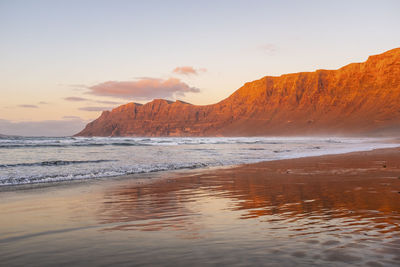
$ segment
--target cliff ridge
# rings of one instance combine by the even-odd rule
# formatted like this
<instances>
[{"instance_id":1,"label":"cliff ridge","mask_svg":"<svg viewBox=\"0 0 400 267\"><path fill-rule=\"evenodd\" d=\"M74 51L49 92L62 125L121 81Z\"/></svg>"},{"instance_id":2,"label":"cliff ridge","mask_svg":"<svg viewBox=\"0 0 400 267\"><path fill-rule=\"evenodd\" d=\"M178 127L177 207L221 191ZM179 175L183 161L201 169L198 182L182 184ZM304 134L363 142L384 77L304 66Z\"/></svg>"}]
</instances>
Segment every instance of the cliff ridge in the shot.
<instances>
[{"instance_id":1,"label":"cliff ridge","mask_svg":"<svg viewBox=\"0 0 400 267\"><path fill-rule=\"evenodd\" d=\"M314 72L304 72L274 76L268 76L244 85L227 98L216 104L201 106L194 105L181 101L170 101L157 99L145 104L128 103L109 111L104 111L99 118L90 123L77 136L250 136L273 135L319 135L323 134L346 135L394 135L400 133L400 48L395 48L382 54L371 56L364 63L351 63L337 70L318 70Z\"/></svg>"}]
</instances>

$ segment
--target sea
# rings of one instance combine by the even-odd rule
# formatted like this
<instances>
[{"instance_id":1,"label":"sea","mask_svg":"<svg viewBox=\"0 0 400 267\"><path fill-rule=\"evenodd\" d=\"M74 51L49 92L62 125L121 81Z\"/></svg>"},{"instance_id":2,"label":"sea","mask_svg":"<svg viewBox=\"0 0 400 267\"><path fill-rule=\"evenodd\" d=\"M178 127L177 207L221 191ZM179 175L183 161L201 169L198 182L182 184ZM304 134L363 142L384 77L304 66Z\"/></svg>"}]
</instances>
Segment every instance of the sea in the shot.
<instances>
[{"instance_id":1,"label":"sea","mask_svg":"<svg viewBox=\"0 0 400 267\"><path fill-rule=\"evenodd\" d=\"M110 180L114 177L141 173L160 172L174 170L204 168L253 163L266 161L352 152L394 147L399 146L389 139L377 138L304 137L241 137L229 138L225 137L193 138L186 137L182 138L98 137L89 138L83 137L12 137L0 137L0 187L44 183L54 183L78 180L106 178Z\"/></svg>"}]
</instances>

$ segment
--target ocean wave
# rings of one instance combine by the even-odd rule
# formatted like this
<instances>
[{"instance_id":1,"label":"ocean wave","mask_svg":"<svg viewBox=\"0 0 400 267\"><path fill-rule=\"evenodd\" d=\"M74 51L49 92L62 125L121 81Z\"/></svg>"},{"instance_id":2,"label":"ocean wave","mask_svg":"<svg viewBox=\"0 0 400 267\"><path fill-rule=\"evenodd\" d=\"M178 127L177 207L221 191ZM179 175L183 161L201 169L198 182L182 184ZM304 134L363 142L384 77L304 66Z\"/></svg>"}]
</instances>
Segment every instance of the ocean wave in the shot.
<instances>
[{"instance_id":1,"label":"ocean wave","mask_svg":"<svg viewBox=\"0 0 400 267\"><path fill-rule=\"evenodd\" d=\"M223 166L258 162L263 161L342 153L379 148L399 146L397 144L387 143L382 139L344 138L323 138L295 137L291 138L271 137L239 137L191 138L159 137L155 138L131 137L98 137L94 138L68 137L60 138L30 137L26 138L18 137L0 139L0 185L31 184L107 177L182 169L192 169L210 166Z\"/></svg>"},{"instance_id":2,"label":"ocean wave","mask_svg":"<svg viewBox=\"0 0 400 267\"><path fill-rule=\"evenodd\" d=\"M149 146L149 144L131 143L124 143L119 142L115 143L74 143L70 144L56 143L42 144L28 143L4 144L0 144L0 149L2 148L6 149L21 148L34 148L55 147L92 147L113 146Z\"/></svg>"},{"instance_id":3,"label":"ocean wave","mask_svg":"<svg viewBox=\"0 0 400 267\"><path fill-rule=\"evenodd\" d=\"M312 139L308 138L270 138L244 137L234 138L222 137L204 138L200 137L196 138L188 137L183 138L167 137L142 138L138 137L96 137L92 138L82 137L68 137L62 138L56 137L52 138L38 137L8 137L0 139L0 149L28 148L65 147L92 147L115 146L170 146L193 145L275 145L295 143L321 142L329 144L339 144L345 142L347 139L323 138L316 138ZM363 142L366 140L360 139L358 142ZM349 141L354 143L354 140Z\"/></svg>"},{"instance_id":4,"label":"ocean wave","mask_svg":"<svg viewBox=\"0 0 400 267\"><path fill-rule=\"evenodd\" d=\"M268 145L283 144L283 142L266 142L257 140L255 141L236 141L232 140L220 141L216 141L214 140L206 142L200 142L193 140L180 141L166 140L152 140L138 141L116 142L111 142L114 140L109 140L102 142L49 142L34 142L30 141L28 142L24 141L12 142L0 142L0 149L36 148L57 147L63 148L72 147L92 147L115 146L169 146L192 145L236 145L248 144L246 145L261 144Z\"/></svg>"},{"instance_id":5,"label":"ocean wave","mask_svg":"<svg viewBox=\"0 0 400 267\"><path fill-rule=\"evenodd\" d=\"M272 152L277 153L285 153L290 152L292 151L287 149L285 150L275 150Z\"/></svg>"},{"instance_id":6,"label":"ocean wave","mask_svg":"<svg viewBox=\"0 0 400 267\"><path fill-rule=\"evenodd\" d=\"M111 162L117 160L93 160L73 161L69 161L58 160L54 161L47 161L31 163L26 163L6 164L0 164L0 168L19 167L39 166L57 166L66 165L77 164L94 163Z\"/></svg>"},{"instance_id":7,"label":"ocean wave","mask_svg":"<svg viewBox=\"0 0 400 267\"><path fill-rule=\"evenodd\" d=\"M94 179L112 177L126 175L146 173L150 173L164 171L168 171L186 169L193 169L202 168L215 165L215 164L206 163L202 163L198 163L180 164L170 164L151 166L147 166L143 168L139 167L131 169L126 170L110 169L87 172L88 173L80 173L64 175L47 175L31 176L7 177L0 177L0 186L8 186L30 184L47 183L69 181L77 180Z\"/></svg>"}]
</instances>

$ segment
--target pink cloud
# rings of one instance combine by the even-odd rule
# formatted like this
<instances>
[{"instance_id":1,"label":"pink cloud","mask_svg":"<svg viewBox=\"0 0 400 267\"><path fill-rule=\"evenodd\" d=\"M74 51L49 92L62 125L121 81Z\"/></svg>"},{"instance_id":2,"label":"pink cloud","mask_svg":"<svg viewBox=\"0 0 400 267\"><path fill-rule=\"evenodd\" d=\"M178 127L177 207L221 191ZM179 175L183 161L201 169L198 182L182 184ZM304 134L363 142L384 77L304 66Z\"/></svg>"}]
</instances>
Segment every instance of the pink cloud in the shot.
<instances>
[{"instance_id":1,"label":"pink cloud","mask_svg":"<svg viewBox=\"0 0 400 267\"><path fill-rule=\"evenodd\" d=\"M270 54L275 53L278 49L278 48L275 44L269 43L265 43L267 44L264 44L258 47L265 52L270 53Z\"/></svg>"},{"instance_id":2,"label":"pink cloud","mask_svg":"<svg viewBox=\"0 0 400 267\"><path fill-rule=\"evenodd\" d=\"M198 88L192 87L176 78L170 78L165 80L154 78L143 78L133 81L107 81L87 88L91 91L88 93L95 95L116 97L126 99L144 99L165 98L177 96L183 96L187 93L197 93L201 91Z\"/></svg>"},{"instance_id":3,"label":"pink cloud","mask_svg":"<svg viewBox=\"0 0 400 267\"><path fill-rule=\"evenodd\" d=\"M180 74L188 75L191 74L197 75L198 74L196 70L193 67L189 66L184 66L180 67L176 67L173 71L173 73Z\"/></svg>"},{"instance_id":4,"label":"pink cloud","mask_svg":"<svg viewBox=\"0 0 400 267\"><path fill-rule=\"evenodd\" d=\"M76 116L63 116L62 119L70 120L73 119L82 120L80 117Z\"/></svg>"},{"instance_id":5,"label":"pink cloud","mask_svg":"<svg viewBox=\"0 0 400 267\"><path fill-rule=\"evenodd\" d=\"M65 98L64 99L64 100L71 101L71 102L75 102L88 101L88 99L80 97L67 97Z\"/></svg>"},{"instance_id":6,"label":"pink cloud","mask_svg":"<svg viewBox=\"0 0 400 267\"><path fill-rule=\"evenodd\" d=\"M112 108L112 107L90 106L86 107L83 107L79 108L79 110L93 112L103 111L106 110L111 110Z\"/></svg>"},{"instance_id":7,"label":"pink cloud","mask_svg":"<svg viewBox=\"0 0 400 267\"><path fill-rule=\"evenodd\" d=\"M208 71L204 68L196 69L191 66L184 66L180 67L176 67L173 71L173 73L183 75L197 75L201 72L205 72Z\"/></svg>"},{"instance_id":8,"label":"pink cloud","mask_svg":"<svg viewBox=\"0 0 400 267\"><path fill-rule=\"evenodd\" d=\"M103 101L97 100L99 101L94 101L97 103L111 105L120 105L124 103L113 101Z\"/></svg>"},{"instance_id":9,"label":"pink cloud","mask_svg":"<svg viewBox=\"0 0 400 267\"><path fill-rule=\"evenodd\" d=\"M111 101L94 100L80 97L65 97L64 100L72 102L84 102L82 101L97 103L111 105L118 105L122 104L121 102Z\"/></svg>"},{"instance_id":10,"label":"pink cloud","mask_svg":"<svg viewBox=\"0 0 400 267\"><path fill-rule=\"evenodd\" d=\"M36 105L26 104L22 104L24 105L19 105L19 107L26 108L38 108L38 106Z\"/></svg>"}]
</instances>

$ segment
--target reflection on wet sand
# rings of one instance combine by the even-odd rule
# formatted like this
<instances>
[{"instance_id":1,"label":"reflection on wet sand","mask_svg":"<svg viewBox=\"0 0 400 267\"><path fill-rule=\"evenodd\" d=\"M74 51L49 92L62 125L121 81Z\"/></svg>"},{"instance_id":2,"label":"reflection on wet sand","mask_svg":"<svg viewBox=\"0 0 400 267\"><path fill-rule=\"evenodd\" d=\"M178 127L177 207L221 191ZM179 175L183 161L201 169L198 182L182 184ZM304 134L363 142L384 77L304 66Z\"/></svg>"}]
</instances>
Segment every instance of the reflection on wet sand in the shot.
<instances>
[{"instance_id":1,"label":"reflection on wet sand","mask_svg":"<svg viewBox=\"0 0 400 267\"><path fill-rule=\"evenodd\" d=\"M213 169L159 174L161 179L149 183L145 178L156 178L156 174L127 177L63 185L6 192L0 192L0 254L1 264L5 266L133 266L186 266L190 265L235 266L355 266L400 266L400 148L362 153L280 161L241 166L237 168Z\"/></svg>"},{"instance_id":2,"label":"reflection on wet sand","mask_svg":"<svg viewBox=\"0 0 400 267\"><path fill-rule=\"evenodd\" d=\"M176 238L192 238L221 241L226 246L238 246L244 249L254 249L255 244L264 244L265 248L264 253L279 257L288 257L295 261L301 258L304 263L321 264L336 262L375 266L386 265L396 265L400 263L400 165L400 157L398 151L381 162L377 153L356 158L349 156L330 156L308 159L302 159L258 164L182 176L142 186L124 184L105 191L104 203L97 212L97 217L104 226L103 231L165 231L173 230Z\"/></svg>"}]
</instances>

